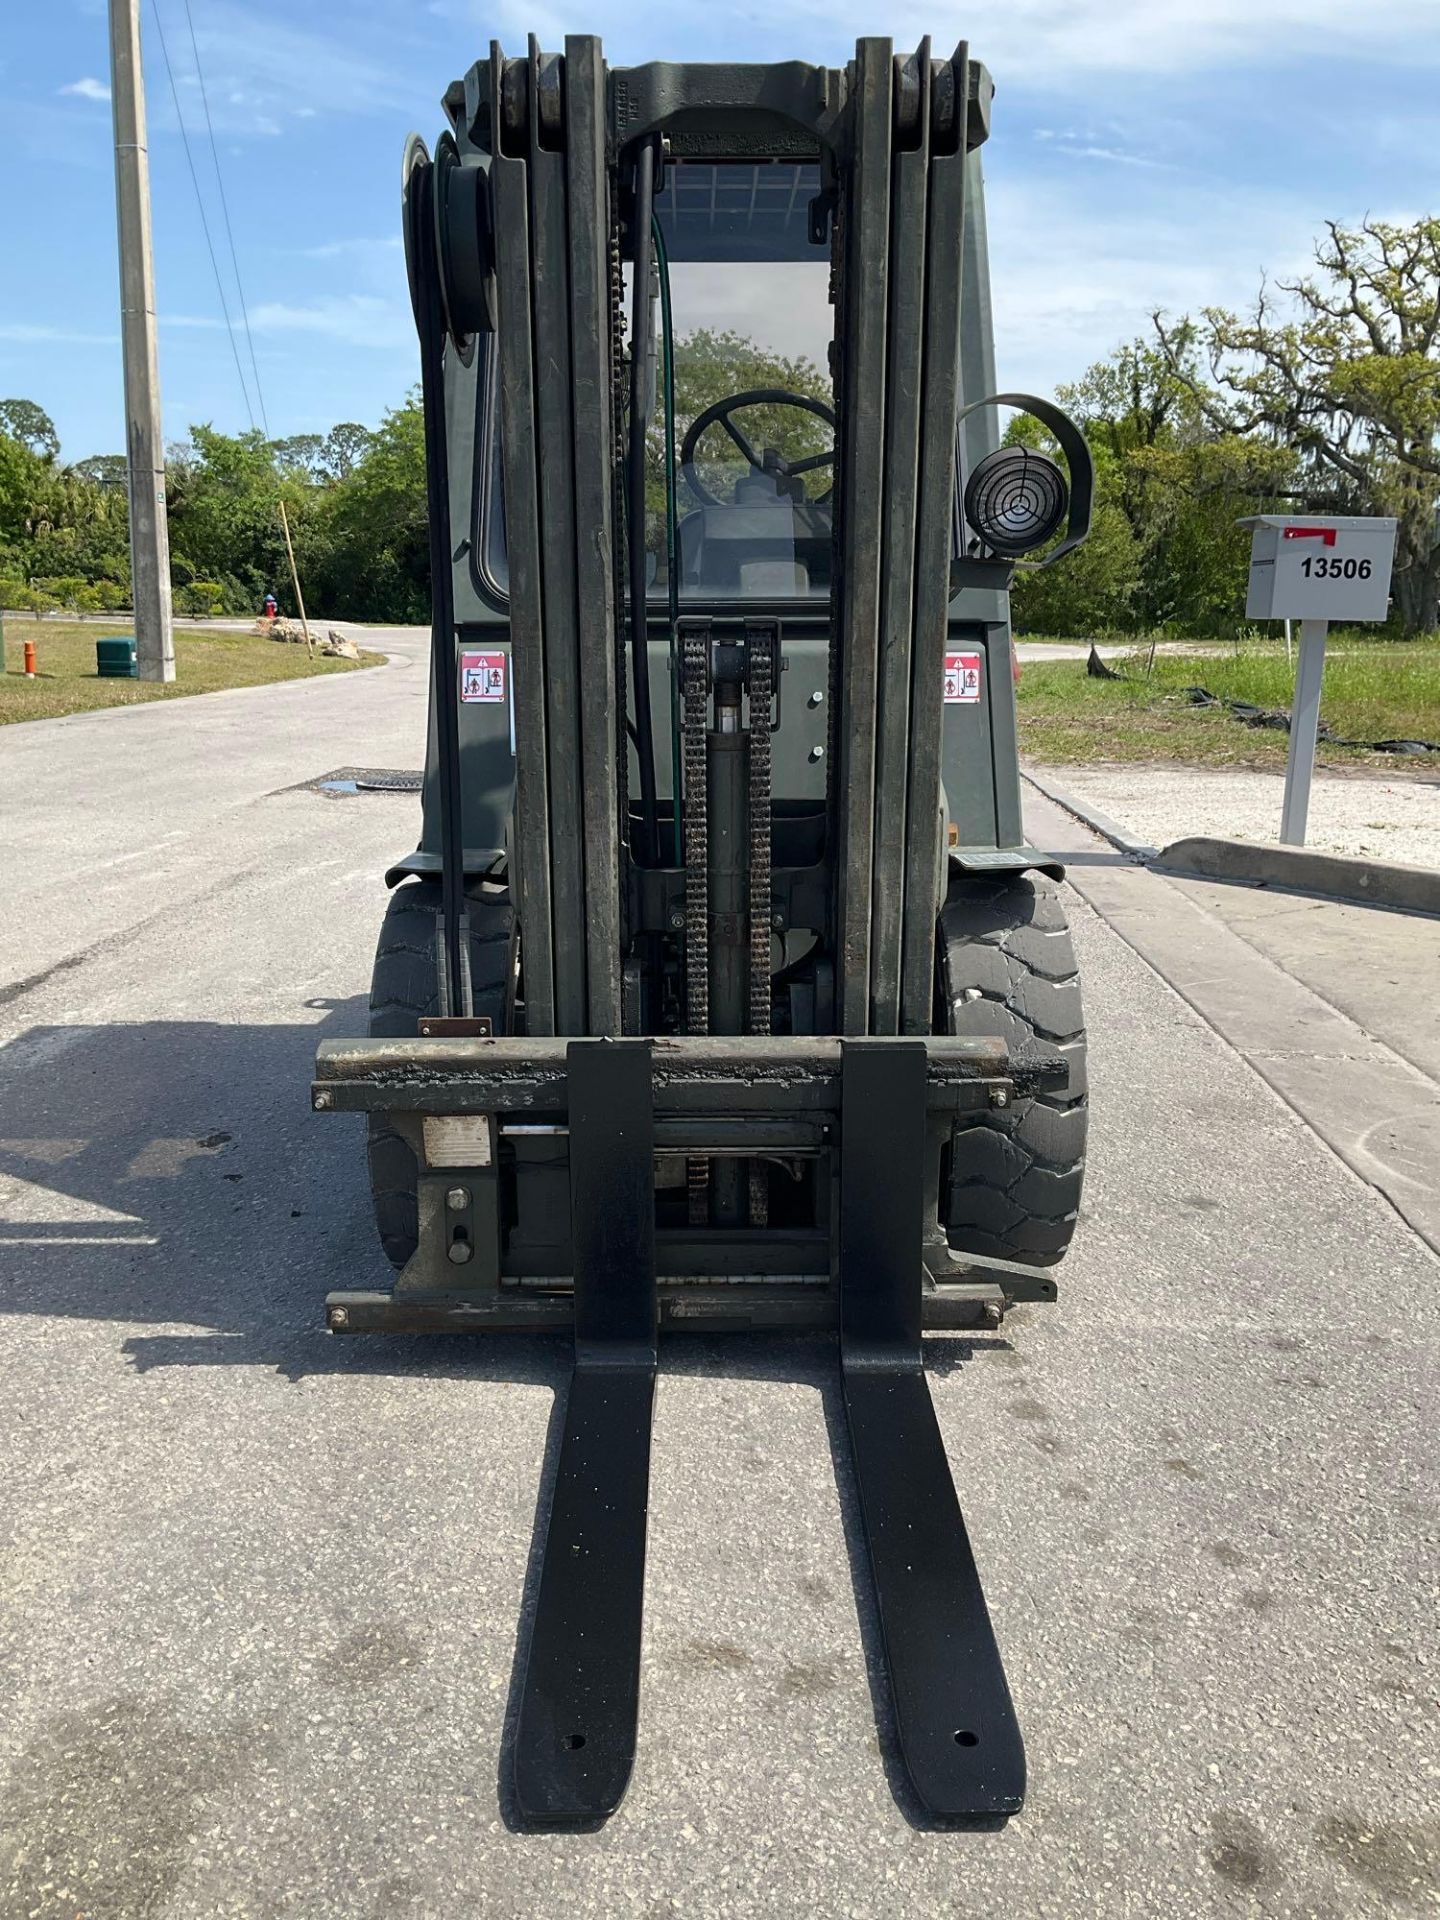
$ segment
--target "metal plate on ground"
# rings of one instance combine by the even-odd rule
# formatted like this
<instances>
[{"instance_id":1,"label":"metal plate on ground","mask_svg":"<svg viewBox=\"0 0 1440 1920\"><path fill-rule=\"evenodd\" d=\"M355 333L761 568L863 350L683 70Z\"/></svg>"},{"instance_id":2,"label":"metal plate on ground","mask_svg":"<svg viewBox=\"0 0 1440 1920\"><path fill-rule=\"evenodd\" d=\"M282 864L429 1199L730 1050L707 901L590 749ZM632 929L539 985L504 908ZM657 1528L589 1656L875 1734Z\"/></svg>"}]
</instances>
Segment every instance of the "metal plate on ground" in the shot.
<instances>
[{"instance_id":1,"label":"metal plate on ground","mask_svg":"<svg viewBox=\"0 0 1440 1920\"><path fill-rule=\"evenodd\" d=\"M354 767L342 767L321 774L300 784L300 790L317 791L331 798L349 797L363 793L420 793L423 788L423 773L418 770Z\"/></svg>"}]
</instances>

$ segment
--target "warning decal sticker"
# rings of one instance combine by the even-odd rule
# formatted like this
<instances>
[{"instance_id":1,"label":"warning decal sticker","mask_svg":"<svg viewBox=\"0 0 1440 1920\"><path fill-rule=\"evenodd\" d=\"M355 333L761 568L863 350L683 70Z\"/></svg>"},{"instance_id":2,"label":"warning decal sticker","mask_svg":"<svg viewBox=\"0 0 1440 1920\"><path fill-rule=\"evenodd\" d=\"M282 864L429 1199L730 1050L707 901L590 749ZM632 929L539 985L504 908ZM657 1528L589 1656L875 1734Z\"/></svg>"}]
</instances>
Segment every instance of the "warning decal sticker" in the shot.
<instances>
[{"instance_id":1,"label":"warning decal sticker","mask_svg":"<svg viewBox=\"0 0 1440 1920\"><path fill-rule=\"evenodd\" d=\"M506 697L506 656L501 652L466 652L460 654L461 683L460 696L462 703L504 704Z\"/></svg>"},{"instance_id":2,"label":"warning decal sticker","mask_svg":"<svg viewBox=\"0 0 1440 1920\"><path fill-rule=\"evenodd\" d=\"M944 660L944 702L949 703L973 704L979 702L981 689L981 652L946 652Z\"/></svg>"}]
</instances>

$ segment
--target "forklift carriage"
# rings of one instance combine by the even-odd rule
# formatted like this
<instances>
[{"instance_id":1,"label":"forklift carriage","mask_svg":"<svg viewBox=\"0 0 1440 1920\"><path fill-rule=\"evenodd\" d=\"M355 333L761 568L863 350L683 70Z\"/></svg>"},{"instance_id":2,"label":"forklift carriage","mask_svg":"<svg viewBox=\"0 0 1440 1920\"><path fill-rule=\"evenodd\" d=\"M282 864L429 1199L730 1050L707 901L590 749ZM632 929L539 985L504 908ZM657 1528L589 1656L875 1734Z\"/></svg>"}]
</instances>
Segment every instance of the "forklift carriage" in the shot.
<instances>
[{"instance_id":1,"label":"forklift carriage","mask_svg":"<svg viewBox=\"0 0 1440 1920\"><path fill-rule=\"evenodd\" d=\"M1093 475L1084 439L1052 403L995 390L980 150L989 129L992 82L963 45L947 60L864 38L849 66L605 65L597 39L567 37L564 54L491 55L449 89L434 159L412 136L402 174L406 260L421 346L433 595L430 719L421 846L391 869L366 1039L320 1046L313 1106L367 1114L374 1207L394 1286L328 1296L335 1333L572 1328L576 1351L514 1748L517 1804L531 1821L593 1824L619 1805L635 1755L651 1420L660 1329L834 1331L900 1748L919 1800L935 1816L1005 1817L1024 1800L1024 1749L923 1372L921 1328L998 1328L1012 1302L1048 1300L1076 1219L1084 1157L1084 1038L1074 960L1049 860L1022 839L1007 592L1016 566L1053 563L1087 533ZM1023 438L1000 446L998 407L1038 419L1065 466Z\"/></svg>"}]
</instances>

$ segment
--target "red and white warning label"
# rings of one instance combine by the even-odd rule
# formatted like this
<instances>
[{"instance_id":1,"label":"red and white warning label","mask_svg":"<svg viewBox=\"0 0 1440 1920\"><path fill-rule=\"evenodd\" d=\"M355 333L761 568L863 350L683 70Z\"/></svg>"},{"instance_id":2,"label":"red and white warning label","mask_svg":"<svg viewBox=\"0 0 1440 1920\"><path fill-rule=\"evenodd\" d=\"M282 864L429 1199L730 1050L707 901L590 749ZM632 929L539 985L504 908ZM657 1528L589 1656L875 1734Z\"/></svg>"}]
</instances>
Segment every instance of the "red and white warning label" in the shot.
<instances>
[{"instance_id":1,"label":"red and white warning label","mask_svg":"<svg viewBox=\"0 0 1440 1920\"><path fill-rule=\"evenodd\" d=\"M981 673L982 657L980 651L970 652L946 652L944 659L944 703L978 704L981 693Z\"/></svg>"},{"instance_id":2,"label":"red and white warning label","mask_svg":"<svg viewBox=\"0 0 1440 1920\"><path fill-rule=\"evenodd\" d=\"M463 703L504 704L506 697L506 655L501 652L466 652L460 655L460 698Z\"/></svg>"}]
</instances>

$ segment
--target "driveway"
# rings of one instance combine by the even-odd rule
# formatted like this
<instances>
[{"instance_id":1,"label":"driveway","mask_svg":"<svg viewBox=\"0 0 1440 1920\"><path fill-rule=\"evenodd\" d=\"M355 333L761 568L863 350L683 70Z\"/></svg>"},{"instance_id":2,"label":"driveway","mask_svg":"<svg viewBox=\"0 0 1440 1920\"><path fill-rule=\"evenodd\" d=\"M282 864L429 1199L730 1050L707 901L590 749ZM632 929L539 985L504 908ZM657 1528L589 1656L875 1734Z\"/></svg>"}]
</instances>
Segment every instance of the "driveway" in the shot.
<instances>
[{"instance_id":1,"label":"driveway","mask_svg":"<svg viewBox=\"0 0 1440 1920\"><path fill-rule=\"evenodd\" d=\"M1440 1858L1435 1808L1436 1356L1440 1263L1394 1208L1117 929L1099 889L1070 895L1093 1035L1094 1144L1083 1227L1055 1306L1015 1312L997 1337L930 1341L932 1385L1028 1742L1032 1791L1024 1814L999 1833L928 1831L898 1785L848 1479L832 1357L822 1343L672 1339L664 1349L655 1436L641 1748L629 1797L598 1835L514 1831L504 1763L517 1638L568 1362L561 1340L333 1342L319 1326L326 1289L384 1283L368 1220L359 1127L307 1110L315 1041L360 1032L385 863L416 839L415 796L326 797L303 784L338 765L418 766L426 711L420 651L401 635L388 669L10 728L0 772L6 911L0 933L0 1304L5 1310L0 1667L0 1916L102 1917L680 1915L1346 1916L1430 1911ZM1081 883L1120 857L1082 838L1067 851Z\"/></svg>"}]
</instances>

